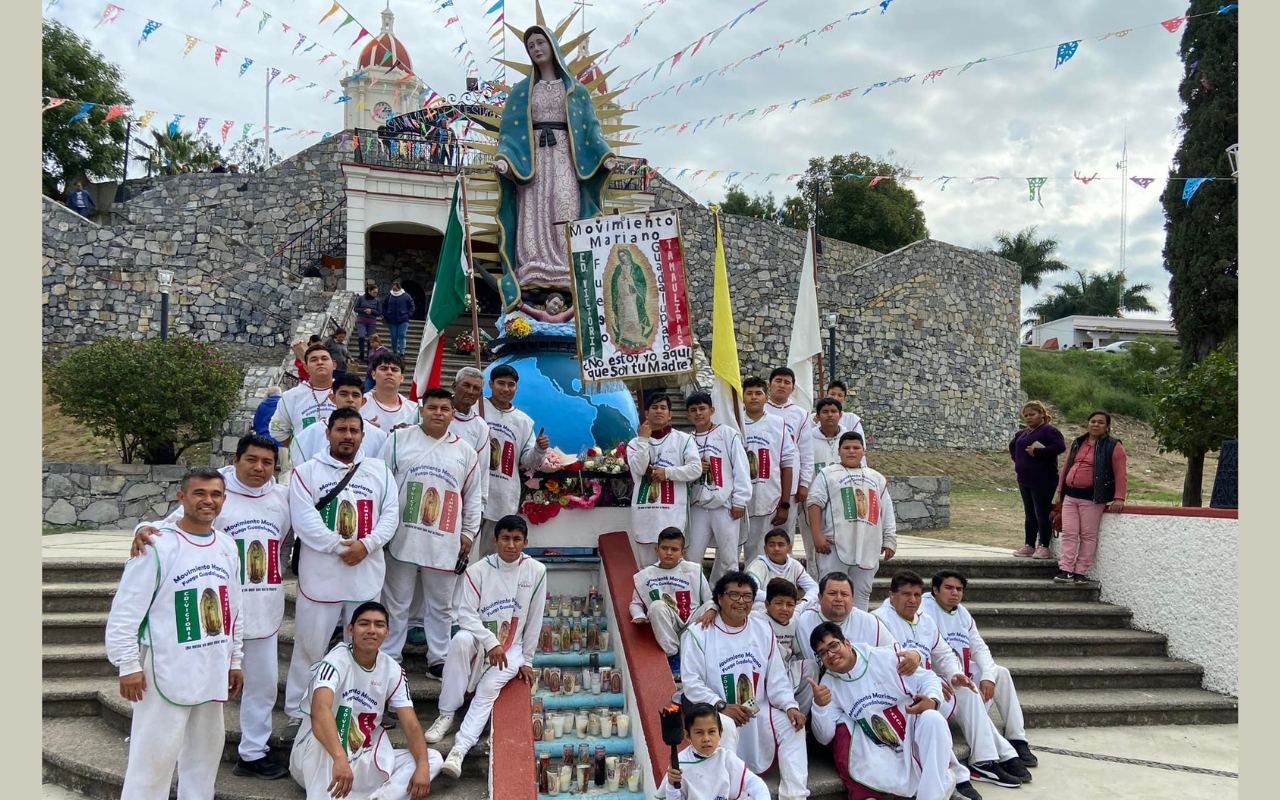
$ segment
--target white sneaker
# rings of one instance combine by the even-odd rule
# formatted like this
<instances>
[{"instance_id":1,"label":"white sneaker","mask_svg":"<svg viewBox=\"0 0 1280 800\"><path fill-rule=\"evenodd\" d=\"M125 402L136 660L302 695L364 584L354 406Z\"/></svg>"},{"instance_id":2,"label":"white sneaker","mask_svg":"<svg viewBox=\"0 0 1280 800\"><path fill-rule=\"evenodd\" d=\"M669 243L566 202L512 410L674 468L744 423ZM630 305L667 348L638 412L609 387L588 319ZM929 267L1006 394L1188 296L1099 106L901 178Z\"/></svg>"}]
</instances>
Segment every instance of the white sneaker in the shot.
<instances>
[{"instance_id":1,"label":"white sneaker","mask_svg":"<svg viewBox=\"0 0 1280 800\"><path fill-rule=\"evenodd\" d=\"M454 721L455 715L451 714L440 714L429 729L425 733L425 739L427 743L434 744L439 743L450 731Z\"/></svg>"},{"instance_id":2,"label":"white sneaker","mask_svg":"<svg viewBox=\"0 0 1280 800\"><path fill-rule=\"evenodd\" d=\"M464 754L457 750L451 750L444 762L442 769L443 773L455 779L461 776L462 769L462 765Z\"/></svg>"}]
</instances>

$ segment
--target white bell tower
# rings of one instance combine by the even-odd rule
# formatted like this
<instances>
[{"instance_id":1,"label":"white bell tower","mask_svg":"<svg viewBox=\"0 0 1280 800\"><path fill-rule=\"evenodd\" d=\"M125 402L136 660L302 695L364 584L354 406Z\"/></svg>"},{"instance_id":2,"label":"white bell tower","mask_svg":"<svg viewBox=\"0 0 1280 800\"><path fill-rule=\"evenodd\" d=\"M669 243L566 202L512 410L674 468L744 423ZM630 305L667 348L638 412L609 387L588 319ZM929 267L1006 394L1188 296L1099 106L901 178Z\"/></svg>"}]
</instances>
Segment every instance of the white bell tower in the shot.
<instances>
[{"instance_id":1,"label":"white bell tower","mask_svg":"<svg viewBox=\"0 0 1280 800\"><path fill-rule=\"evenodd\" d=\"M344 106L344 129L375 129L391 117L417 110L420 106L424 84L413 72L412 60L406 48L394 34L394 13L389 9L389 0L387 7L381 14L381 29L377 36L364 48L352 73L341 79L343 94L351 98Z\"/></svg>"}]
</instances>

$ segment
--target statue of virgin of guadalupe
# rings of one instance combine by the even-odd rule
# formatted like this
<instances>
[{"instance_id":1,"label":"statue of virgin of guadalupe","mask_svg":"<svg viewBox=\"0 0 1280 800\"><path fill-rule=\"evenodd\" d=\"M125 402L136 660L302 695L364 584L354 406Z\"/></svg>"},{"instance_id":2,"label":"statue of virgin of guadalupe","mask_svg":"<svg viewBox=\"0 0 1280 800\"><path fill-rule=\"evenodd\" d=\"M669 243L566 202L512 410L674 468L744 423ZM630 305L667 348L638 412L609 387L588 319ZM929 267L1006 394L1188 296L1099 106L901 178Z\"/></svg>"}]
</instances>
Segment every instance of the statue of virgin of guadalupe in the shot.
<instances>
[{"instance_id":1,"label":"statue of virgin of guadalupe","mask_svg":"<svg viewBox=\"0 0 1280 800\"><path fill-rule=\"evenodd\" d=\"M534 71L511 89L501 118L497 151L492 166L498 175L498 243L503 269L500 288L506 310L521 310L533 318L562 323L572 317L572 310L553 315L522 301L522 290L554 290L567 293L572 283L563 223L602 215L605 191L616 159L605 139L588 89L570 72L553 32L540 24L526 29L523 38Z\"/></svg>"}]
</instances>

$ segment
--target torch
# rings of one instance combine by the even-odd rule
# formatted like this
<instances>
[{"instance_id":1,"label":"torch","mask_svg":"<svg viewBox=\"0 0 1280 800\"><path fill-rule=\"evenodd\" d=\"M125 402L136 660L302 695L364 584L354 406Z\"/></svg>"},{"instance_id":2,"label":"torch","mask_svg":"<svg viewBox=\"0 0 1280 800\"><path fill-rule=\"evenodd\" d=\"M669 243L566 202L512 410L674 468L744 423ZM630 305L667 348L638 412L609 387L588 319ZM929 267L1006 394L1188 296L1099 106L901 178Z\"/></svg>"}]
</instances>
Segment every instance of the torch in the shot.
<instances>
[{"instance_id":1,"label":"torch","mask_svg":"<svg viewBox=\"0 0 1280 800\"><path fill-rule=\"evenodd\" d=\"M663 742L671 747L671 768L679 770L678 749L683 742L685 737L684 727L680 705L674 703L659 712ZM677 782L673 784L673 788L680 788L680 784Z\"/></svg>"}]
</instances>

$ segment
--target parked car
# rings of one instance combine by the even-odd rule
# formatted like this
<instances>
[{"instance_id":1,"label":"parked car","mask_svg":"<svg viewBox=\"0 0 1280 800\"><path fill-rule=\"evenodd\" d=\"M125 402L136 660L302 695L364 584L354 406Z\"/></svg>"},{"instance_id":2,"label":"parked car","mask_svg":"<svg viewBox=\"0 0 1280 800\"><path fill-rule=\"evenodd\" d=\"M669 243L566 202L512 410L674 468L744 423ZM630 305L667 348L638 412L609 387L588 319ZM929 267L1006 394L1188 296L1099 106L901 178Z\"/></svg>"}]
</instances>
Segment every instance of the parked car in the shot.
<instances>
[{"instance_id":1,"label":"parked car","mask_svg":"<svg viewBox=\"0 0 1280 800\"><path fill-rule=\"evenodd\" d=\"M1093 349L1093 352L1124 353L1136 346L1146 347L1151 349L1151 345L1141 342L1130 340L1121 340L1105 346Z\"/></svg>"}]
</instances>

